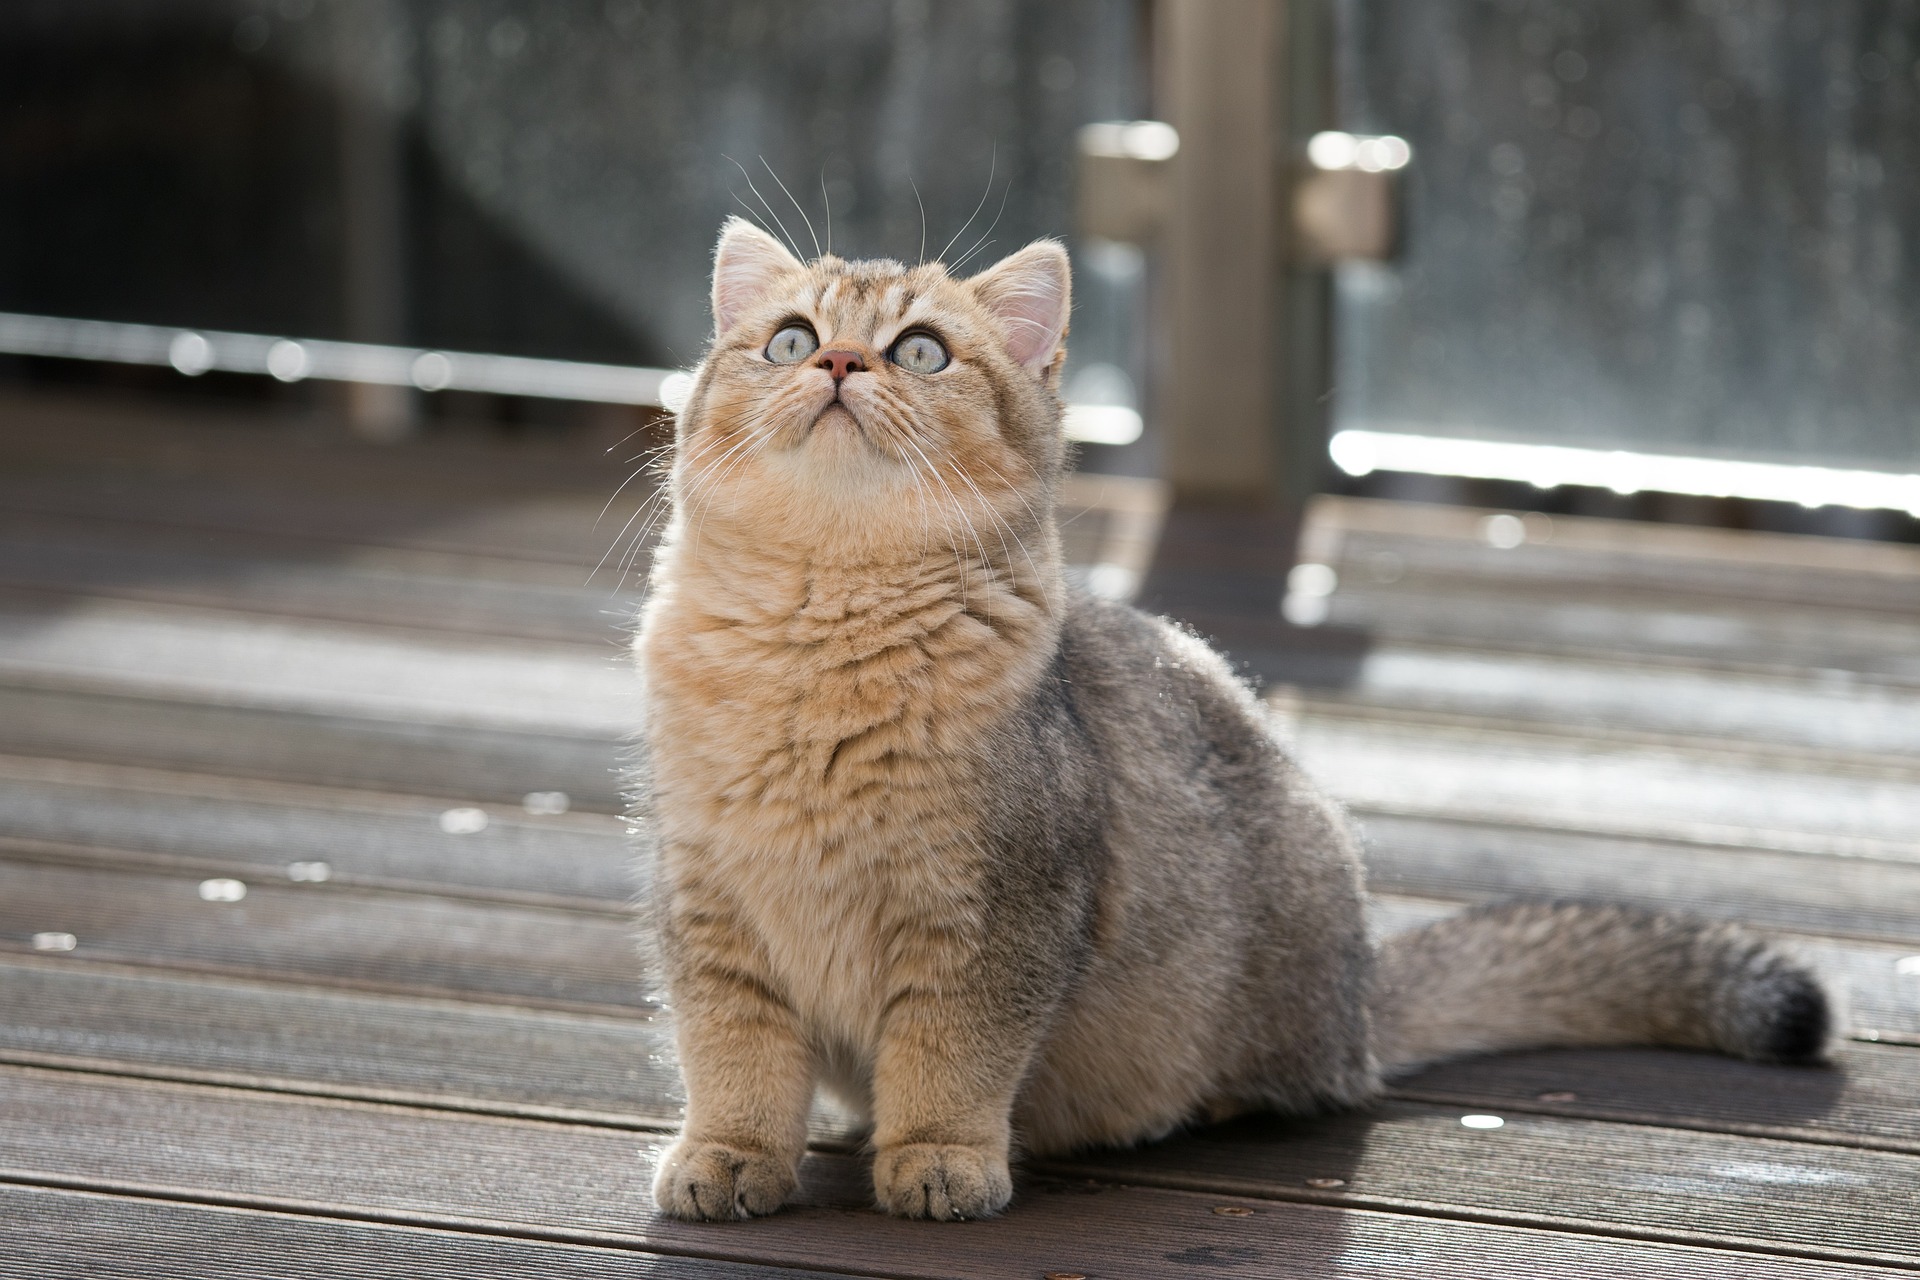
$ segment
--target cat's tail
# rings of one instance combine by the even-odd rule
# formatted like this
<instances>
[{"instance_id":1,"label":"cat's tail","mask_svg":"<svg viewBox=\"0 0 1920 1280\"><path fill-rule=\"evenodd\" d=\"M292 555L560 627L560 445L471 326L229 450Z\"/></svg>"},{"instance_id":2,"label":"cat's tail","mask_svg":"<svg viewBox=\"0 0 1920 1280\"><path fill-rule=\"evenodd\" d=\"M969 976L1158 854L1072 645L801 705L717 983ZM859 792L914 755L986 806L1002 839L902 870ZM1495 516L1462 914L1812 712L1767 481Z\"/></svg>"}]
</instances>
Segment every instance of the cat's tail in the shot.
<instances>
[{"instance_id":1,"label":"cat's tail","mask_svg":"<svg viewBox=\"0 0 1920 1280\"><path fill-rule=\"evenodd\" d=\"M1761 1062L1812 1062L1824 1057L1835 1018L1826 989L1808 969L1764 939L1738 926L1622 907L1572 903L1483 906L1384 941L1380 950L1375 1015L1376 1054L1385 1074L1400 1074L1432 1062L1466 1054L1534 1048L1649 1044L1712 1050Z\"/></svg>"}]
</instances>

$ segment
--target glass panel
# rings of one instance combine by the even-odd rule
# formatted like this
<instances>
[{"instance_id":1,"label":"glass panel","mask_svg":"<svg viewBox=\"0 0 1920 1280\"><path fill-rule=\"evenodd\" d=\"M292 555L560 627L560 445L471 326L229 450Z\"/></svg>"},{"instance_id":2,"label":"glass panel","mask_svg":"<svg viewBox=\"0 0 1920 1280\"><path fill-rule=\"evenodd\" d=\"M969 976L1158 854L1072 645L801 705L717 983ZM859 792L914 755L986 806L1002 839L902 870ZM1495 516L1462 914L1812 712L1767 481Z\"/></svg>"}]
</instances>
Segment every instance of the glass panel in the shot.
<instances>
[{"instance_id":1,"label":"glass panel","mask_svg":"<svg viewBox=\"0 0 1920 1280\"><path fill-rule=\"evenodd\" d=\"M1913 236L1920 200L1920 6L1900 0L1693 0L1341 0L1342 127L1409 138L1416 158L1405 176L1405 251L1395 263L1344 267L1338 276L1338 427L1905 471L1920 470L1920 297Z\"/></svg>"}]
</instances>

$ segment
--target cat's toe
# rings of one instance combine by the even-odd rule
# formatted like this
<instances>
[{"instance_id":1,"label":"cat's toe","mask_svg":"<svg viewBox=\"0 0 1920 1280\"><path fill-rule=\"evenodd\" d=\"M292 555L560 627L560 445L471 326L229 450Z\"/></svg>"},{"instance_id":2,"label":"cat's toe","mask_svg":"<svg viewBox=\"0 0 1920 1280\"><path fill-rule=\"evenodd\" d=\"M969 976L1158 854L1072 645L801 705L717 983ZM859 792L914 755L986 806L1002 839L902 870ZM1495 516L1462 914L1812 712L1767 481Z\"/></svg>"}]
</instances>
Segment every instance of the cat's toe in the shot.
<instances>
[{"instance_id":1,"label":"cat's toe","mask_svg":"<svg viewBox=\"0 0 1920 1280\"><path fill-rule=\"evenodd\" d=\"M897 1216L949 1220L988 1217L1007 1206L1013 1189L1006 1159L974 1147L942 1144L909 1144L882 1150L877 1154L874 1167L875 1187L880 1206Z\"/></svg>"},{"instance_id":2,"label":"cat's toe","mask_svg":"<svg viewBox=\"0 0 1920 1280\"><path fill-rule=\"evenodd\" d=\"M654 1202L661 1213L682 1219L715 1221L736 1220L771 1213L780 1208L797 1183L792 1161L770 1154L722 1144L681 1139L662 1156L654 1181Z\"/></svg>"}]
</instances>

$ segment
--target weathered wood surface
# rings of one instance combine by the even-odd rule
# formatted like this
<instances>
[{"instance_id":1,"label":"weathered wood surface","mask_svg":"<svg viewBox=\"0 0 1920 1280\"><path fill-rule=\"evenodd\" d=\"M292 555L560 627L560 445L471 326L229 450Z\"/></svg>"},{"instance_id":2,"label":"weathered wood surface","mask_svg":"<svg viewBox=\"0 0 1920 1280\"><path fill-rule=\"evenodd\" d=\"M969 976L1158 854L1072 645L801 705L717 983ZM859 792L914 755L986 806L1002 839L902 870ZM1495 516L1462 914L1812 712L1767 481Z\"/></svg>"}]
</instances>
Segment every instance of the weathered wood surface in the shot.
<instances>
[{"instance_id":1,"label":"weathered wood surface","mask_svg":"<svg viewBox=\"0 0 1920 1280\"><path fill-rule=\"evenodd\" d=\"M76 936L75 956L124 963L155 962L236 974L259 973L297 980L329 980L591 1008L645 1007L648 1003L638 973L640 928L618 904L536 905L274 880L249 880L245 899L236 903L201 900L198 873L75 863L44 849L53 861L32 861L24 851L0 857L0 953L19 949L32 934L59 930ZM1910 947L1803 935L1790 937L1846 994L1860 1028L1920 1037L1920 985L1896 970ZM1460 901L1375 895L1374 915L1384 933L1414 926L1460 909Z\"/></svg>"},{"instance_id":2,"label":"weathered wood surface","mask_svg":"<svg viewBox=\"0 0 1920 1280\"><path fill-rule=\"evenodd\" d=\"M1482 1110L1587 1117L1884 1149L1920 1156L1920 1052L1907 1048L1850 1042L1837 1048L1832 1068L1789 1070L1725 1060L1715 1055L1646 1049L1535 1052L1441 1065L1395 1083L1396 1097Z\"/></svg>"},{"instance_id":3,"label":"weathered wood surface","mask_svg":"<svg viewBox=\"0 0 1920 1280\"><path fill-rule=\"evenodd\" d=\"M16 1275L84 1276L91 1280L149 1280L190 1275L198 1280L311 1280L316 1276L417 1277L427 1280L471 1280L475 1277L510 1277L514 1280L581 1280L670 1274L696 1280L764 1280L849 1274L811 1265L803 1270L602 1246L590 1246L300 1214L270 1212L38 1187L0 1185L0 1216L9 1226L0 1244L0 1264Z\"/></svg>"},{"instance_id":4,"label":"weathered wood surface","mask_svg":"<svg viewBox=\"0 0 1920 1280\"><path fill-rule=\"evenodd\" d=\"M213 704L179 697L153 697L71 688L9 687L0 682L0 750L12 754L221 773L235 776L444 796L457 801L517 804L531 790L564 790L578 807L612 814L623 807L620 766L622 743L603 737L466 725L456 728L415 721Z\"/></svg>"},{"instance_id":5,"label":"weathered wood surface","mask_svg":"<svg viewBox=\"0 0 1920 1280\"><path fill-rule=\"evenodd\" d=\"M1361 812L1369 880L1375 891L1467 899L1586 897L1737 919L1803 933L1869 937L1920 944L1920 864L1890 855L1909 851L1896 846L1887 858L1834 856L1725 844L1588 834L1551 827Z\"/></svg>"},{"instance_id":6,"label":"weathered wood surface","mask_svg":"<svg viewBox=\"0 0 1920 1280\"><path fill-rule=\"evenodd\" d=\"M572 902L624 903L643 884L620 821L602 813L529 816L516 802L482 805L488 823L482 831L454 835L440 829L441 814L470 797L439 798L254 781L168 771L0 757L0 848L60 858L280 880L293 862L325 861L335 883ZM1518 824L1361 810L1371 880L1379 890L1472 900L1503 896L1586 895L1731 916L1797 931L1920 940L1913 902L1920 901L1920 871L1904 846L1890 846L1882 857L1854 857L1736 845L1589 834L1543 824Z\"/></svg>"},{"instance_id":7,"label":"weathered wood surface","mask_svg":"<svg viewBox=\"0 0 1920 1280\"><path fill-rule=\"evenodd\" d=\"M295 883L252 881L240 902L206 901L200 895L201 876L0 859L0 951L23 951L33 934L71 932L79 942L74 953L105 960L370 985L387 989L429 991L593 1007L644 1006L633 923L617 909L591 912Z\"/></svg>"},{"instance_id":8,"label":"weathered wood surface","mask_svg":"<svg viewBox=\"0 0 1920 1280\"><path fill-rule=\"evenodd\" d=\"M286 879L293 863L323 863L329 883L602 905L627 903L643 882L623 823L612 815L583 812L529 814L521 803L478 805L486 819L483 829L447 831L441 823L450 808L472 808L466 797L434 798L123 767L0 756L0 849L43 849L42 857L124 864L139 863L248 878Z\"/></svg>"},{"instance_id":9,"label":"weathered wood surface","mask_svg":"<svg viewBox=\"0 0 1920 1280\"><path fill-rule=\"evenodd\" d=\"M1489 545L1485 514L1326 500L1308 520L1309 554L1337 567L1333 621L1366 620L1381 636L1352 690L1309 697L1273 691L1303 755L1367 827L1377 929L1405 928L1486 898L1578 894L1747 920L1779 932L1847 992L1855 1034L1830 1069L1792 1071L1664 1052L1546 1053L1447 1065L1396 1083L1394 1100L1369 1115L1238 1123L1146 1149L1029 1168L1007 1219L941 1230L875 1216L842 1118L819 1112L803 1207L747 1228L691 1228L650 1218L646 1162L678 1108L669 1032L642 976L617 770L635 715L620 626L635 584L594 568L646 496L644 476L607 506L640 442L608 455L562 439L427 441L384 450L244 420L170 423L72 407L0 420L0 1031L0 1261L30 1274L82 1257L97 1274L309 1274L329 1268L363 1274L753 1274L751 1264L884 1275L1320 1275L1841 1276L1920 1267L1920 1231L1895 1209L1920 1173L1920 978L1899 965L1920 947L1919 557L1909 549L1555 520L1509 551ZM1159 508L1140 487L1077 485L1067 545L1081 567L1138 560ZM530 791L568 792L572 813L526 813ZM207 877L243 880L244 901L203 901ZM485 830L443 831L444 811L478 805ZM34 933L74 932L72 953L32 951ZM326 883L291 880L290 863L327 863ZM1506 1117L1491 1133L1458 1125L1467 1110Z\"/></svg>"},{"instance_id":10,"label":"weathered wood surface","mask_svg":"<svg viewBox=\"0 0 1920 1280\"><path fill-rule=\"evenodd\" d=\"M151 1280L156 1276L204 1276L209 1280L310 1280L315 1276L342 1276L351 1280L407 1274L433 1280L469 1280L474 1276L510 1276L515 1280L601 1280L615 1276L688 1276L693 1280L775 1280L780 1276L849 1274L811 1258L799 1269L638 1250L631 1245L569 1244L380 1222L356 1221L23 1186L0 1186L0 1212L14 1229L0 1245L0 1261L24 1274L83 1274L95 1280ZM1730 1275L1730 1266L1762 1280L1810 1280L1895 1274L1881 1269L1729 1256L1715 1251L1588 1240L1508 1228L1462 1228L1451 1222L1383 1221L1379 1217L1297 1209L1284 1225L1306 1229L1306 1244L1293 1245L1260 1232L1257 1245L1239 1242L1175 1249L1179 1262L1144 1254L1133 1274L1266 1274L1270 1276L1374 1276L1383 1262L1412 1261L1437 1280L1486 1276L1539 1276L1558 1266L1601 1280L1691 1280ZM1038 1276L1037 1267L995 1271L995 1262L972 1266L951 1237L920 1246L920 1256L936 1276ZM1343 1247L1327 1258L1327 1221L1338 1217ZM1260 1273L1242 1265L1247 1249L1260 1250ZM917 1274L908 1261L882 1274ZM723 1234L714 1249L740 1249Z\"/></svg>"},{"instance_id":11,"label":"weathered wood surface","mask_svg":"<svg viewBox=\"0 0 1920 1280\"><path fill-rule=\"evenodd\" d=\"M1461 1197L1508 1227L1573 1226L1620 1209L1610 1229L1707 1248L1749 1240L1772 1222L1751 1188L1772 1167L1817 1178L1820 1211L1771 1241L1773 1249L1840 1263L1907 1260L1914 1224L1859 1230L1885 1209L1882 1178L1913 1175L1914 1157L1711 1135L1677 1135L1691 1146L1662 1145L1670 1186L1583 1185L1573 1213L1539 1213L1554 1187L1530 1161L1568 1157L1562 1126L1585 1133L1608 1130L1637 1145L1650 1131L1641 1127L1517 1118L1493 1135L1462 1129L1453 1111L1393 1103L1371 1120L1351 1117L1291 1127L1283 1142L1258 1125L1176 1141L1165 1150L1207 1146L1207 1188L1155 1187L1154 1151L1054 1173L1023 1177L1014 1210L1000 1221L935 1228L874 1215L861 1161L821 1152L807 1158L800 1207L751 1225L686 1225L657 1219L640 1195L662 1139L602 1128L11 1068L0 1070L0 1170L31 1169L63 1186L173 1194L183 1199L502 1231L534 1230L552 1238L803 1264L816 1261L879 1274L1025 1274L1060 1269L1107 1276L1367 1274L1383 1251L1432 1249L1402 1218L1376 1233L1369 1215L1316 1210L1305 1199L1420 1206L1416 1186L1455 1189L1469 1168L1476 1184ZM1451 1230L1486 1242L1497 1267L1502 1244L1528 1240L1453 1221L1426 1224L1441 1239ZM1347 1175L1351 1190L1335 1196L1304 1189L1301 1178ZM1712 1261L1762 1274L1775 1261L1745 1253ZM1614 1246L1575 1234L1560 1237L1559 1248L1604 1253ZM1212 1213L1222 1203L1254 1210L1242 1218ZM1109 1179L1128 1160L1125 1185Z\"/></svg>"},{"instance_id":12,"label":"weathered wood surface","mask_svg":"<svg viewBox=\"0 0 1920 1280\"><path fill-rule=\"evenodd\" d=\"M559 1116L630 1127L670 1127L679 1101L669 1022L644 1011L598 1014L134 969L67 959L0 956L0 1060L117 1070L162 1078L517 1114ZM1905 1047L1843 1042L1833 1069L1787 1070L1733 1062L1711 1055L1646 1050L1541 1052L1437 1067L1395 1084L1403 1098L1571 1117L1585 1116L1920 1153L1920 1054ZM821 1133L835 1132L833 1118L822 1113Z\"/></svg>"}]
</instances>

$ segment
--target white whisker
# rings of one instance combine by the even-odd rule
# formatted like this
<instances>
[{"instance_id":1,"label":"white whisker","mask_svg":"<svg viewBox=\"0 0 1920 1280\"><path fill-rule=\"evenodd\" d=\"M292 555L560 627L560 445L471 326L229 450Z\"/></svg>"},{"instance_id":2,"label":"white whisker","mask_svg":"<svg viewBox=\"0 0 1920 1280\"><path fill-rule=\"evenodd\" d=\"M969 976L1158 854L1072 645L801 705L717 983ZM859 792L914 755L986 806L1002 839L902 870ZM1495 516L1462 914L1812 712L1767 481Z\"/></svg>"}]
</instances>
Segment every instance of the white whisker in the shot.
<instances>
[{"instance_id":1,"label":"white whisker","mask_svg":"<svg viewBox=\"0 0 1920 1280\"><path fill-rule=\"evenodd\" d=\"M814 245L816 260L821 254L820 242L811 225L810 219L781 179L762 155L760 161L788 197L802 218Z\"/></svg>"}]
</instances>

